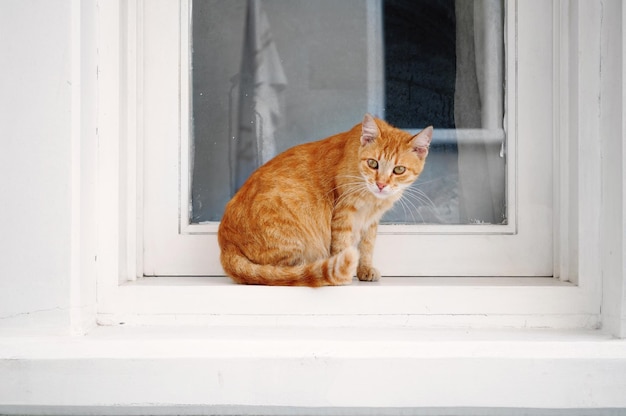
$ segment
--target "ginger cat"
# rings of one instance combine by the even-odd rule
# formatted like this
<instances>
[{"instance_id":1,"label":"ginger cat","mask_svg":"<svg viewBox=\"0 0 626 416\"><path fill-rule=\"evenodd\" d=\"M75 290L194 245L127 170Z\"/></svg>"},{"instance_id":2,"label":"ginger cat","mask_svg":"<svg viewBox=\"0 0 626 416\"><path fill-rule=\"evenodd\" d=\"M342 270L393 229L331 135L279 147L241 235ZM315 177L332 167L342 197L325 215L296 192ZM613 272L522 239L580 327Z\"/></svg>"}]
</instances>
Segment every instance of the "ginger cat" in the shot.
<instances>
[{"instance_id":1,"label":"ginger cat","mask_svg":"<svg viewBox=\"0 0 626 416\"><path fill-rule=\"evenodd\" d=\"M271 285L304 286L344 285L351 283L354 275L363 281L377 281L381 274L371 263L379 218L402 196L403 191L415 181L423 170L434 128L430 127L413 136L367 114L362 122L349 131L318 141L296 146L277 156L255 171L227 205L218 232L222 265L227 274L237 283Z\"/></svg>"}]
</instances>

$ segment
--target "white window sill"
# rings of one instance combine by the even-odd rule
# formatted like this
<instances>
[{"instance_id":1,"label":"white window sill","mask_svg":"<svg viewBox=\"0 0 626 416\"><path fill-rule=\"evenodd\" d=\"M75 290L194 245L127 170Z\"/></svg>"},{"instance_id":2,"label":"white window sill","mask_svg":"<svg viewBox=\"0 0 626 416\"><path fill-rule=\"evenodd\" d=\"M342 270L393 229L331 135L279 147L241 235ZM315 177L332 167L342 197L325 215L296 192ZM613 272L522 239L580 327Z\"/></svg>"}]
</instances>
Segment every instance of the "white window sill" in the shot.
<instances>
[{"instance_id":1,"label":"white window sill","mask_svg":"<svg viewBox=\"0 0 626 416\"><path fill-rule=\"evenodd\" d=\"M208 327L140 327L118 326L98 328L84 337L42 337L0 338L0 366L5 380L12 380L0 389L0 414L13 403L12 409L32 410L33 406L45 405L49 414L57 408L69 415L73 405L77 409L94 406L104 414L116 409L118 414L142 407L156 409L162 406L181 415L229 411L233 414L270 414L268 409L280 414L293 414L294 408L307 408L306 414L336 414L338 409L361 409L362 414L410 414L399 410L423 408L593 409L626 407L626 341L613 339L596 331L518 330L421 330L410 328L386 328Z\"/></svg>"},{"instance_id":2,"label":"white window sill","mask_svg":"<svg viewBox=\"0 0 626 416\"><path fill-rule=\"evenodd\" d=\"M426 278L384 277L376 283L354 281L350 286L320 288L249 286L233 284L227 277L148 277L119 286L99 304L98 322L102 325L231 325L366 326L386 326L428 328L433 327L509 328L597 328L600 321L600 311L594 297L578 286L551 278L526 277L522 278L446 277Z\"/></svg>"},{"instance_id":3,"label":"white window sill","mask_svg":"<svg viewBox=\"0 0 626 416\"><path fill-rule=\"evenodd\" d=\"M361 282L355 278L351 285L315 288L299 287L289 287L290 290L297 289L307 290L342 289L356 287L365 287L430 286L549 286L560 287L571 286L571 283L558 280L551 277L401 277L383 276L378 282ZM238 285L226 276L157 276L141 278L127 283L125 285L150 286L170 285L183 286L226 286L267 288L268 286L256 285Z\"/></svg>"}]
</instances>

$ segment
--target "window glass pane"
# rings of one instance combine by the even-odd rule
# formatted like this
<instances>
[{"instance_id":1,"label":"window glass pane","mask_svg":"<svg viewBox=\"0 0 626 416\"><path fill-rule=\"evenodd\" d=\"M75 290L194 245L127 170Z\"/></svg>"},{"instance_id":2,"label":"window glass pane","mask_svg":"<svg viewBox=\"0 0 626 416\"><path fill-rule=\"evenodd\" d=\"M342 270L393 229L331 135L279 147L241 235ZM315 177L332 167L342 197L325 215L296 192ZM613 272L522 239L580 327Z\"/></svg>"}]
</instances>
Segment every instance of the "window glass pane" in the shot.
<instances>
[{"instance_id":1,"label":"window glass pane","mask_svg":"<svg viewBox=\"0 0 626 416\"><path fill-rule=\"evenodd\" d=\"M195 0L192 5L192 70L191 79L193 152L190 222L197 223L220 220L225 204L252 171L277 153L298 144L323 138L352 128L368 111L399 127L416 132L428 125L435 125L435 135L424 173L399 204L383 218L383 223L439 223L443 224L506 223L504 104L504 7L501 0L340 0Z\"/></svg>"}]
</instances>

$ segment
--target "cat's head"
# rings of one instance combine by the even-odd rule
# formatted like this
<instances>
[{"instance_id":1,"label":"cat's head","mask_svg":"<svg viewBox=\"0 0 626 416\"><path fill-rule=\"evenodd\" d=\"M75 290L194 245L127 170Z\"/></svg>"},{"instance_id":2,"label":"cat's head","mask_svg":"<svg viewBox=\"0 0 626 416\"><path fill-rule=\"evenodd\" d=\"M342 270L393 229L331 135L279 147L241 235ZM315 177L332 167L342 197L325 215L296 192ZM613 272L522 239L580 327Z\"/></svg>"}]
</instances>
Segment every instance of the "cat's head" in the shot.
<instances>
[{"instance_id":1,"label":"cat's head","mask_svg":"<svg viewBox=\"0 0 626 416\"><path fill-rule=\"evenodd\" d=\"M415 181L423 170L429 147L432 139L433 127L430 126L413 136L406 132L391 126L383 121L366 114L362 123L361 145L359 151L359 168L368 189L377 198L383 199L399 195Z\"/></svg>"}]
</instances>

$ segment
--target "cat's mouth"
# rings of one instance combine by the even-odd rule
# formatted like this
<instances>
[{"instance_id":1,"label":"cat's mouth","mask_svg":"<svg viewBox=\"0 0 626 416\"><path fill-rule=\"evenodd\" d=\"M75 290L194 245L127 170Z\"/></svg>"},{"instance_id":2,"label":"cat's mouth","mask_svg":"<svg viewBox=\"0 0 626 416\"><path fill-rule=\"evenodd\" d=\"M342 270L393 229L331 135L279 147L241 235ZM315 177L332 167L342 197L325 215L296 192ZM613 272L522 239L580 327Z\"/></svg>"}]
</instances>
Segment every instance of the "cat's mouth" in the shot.
<instances>
[{"instance_id":1,"label":"cat's mouth","mask_svg":"<svg viewBox=\"0 0 626 416\"><path fill-rule=\"evenodd\" d=\"M386 185L382 187L376 184L368 184L368 188L371 193L377 198L381 199L385 199L394 194L395 193L393 189L388 185Z\"/></svg>"}]
</instances>

